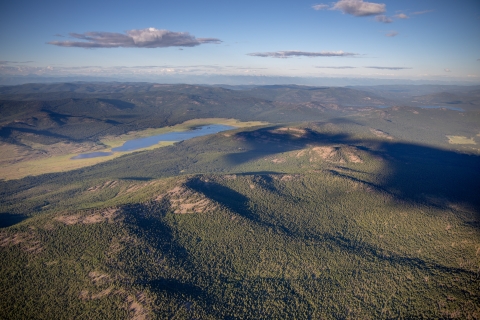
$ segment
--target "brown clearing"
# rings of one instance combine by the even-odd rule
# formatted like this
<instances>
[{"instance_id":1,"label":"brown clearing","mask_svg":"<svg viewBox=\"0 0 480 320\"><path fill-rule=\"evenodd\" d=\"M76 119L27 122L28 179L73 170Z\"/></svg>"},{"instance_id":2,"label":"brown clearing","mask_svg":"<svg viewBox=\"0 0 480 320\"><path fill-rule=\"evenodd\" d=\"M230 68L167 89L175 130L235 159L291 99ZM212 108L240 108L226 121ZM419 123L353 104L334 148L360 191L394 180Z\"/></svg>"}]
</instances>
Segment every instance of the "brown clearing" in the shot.
<instances>
[{"instance_id":1,"label":"brown clearing","mask_svg":"<svg viewBox=\"0 0 480 320\"><path fill-rule=\"evenodd\" d=\"M305 129L293 128L288 128L282 127L284 128L280 128L273 130L269 131L270 133L279 134L283 134L287 133L288 134L299 138L307 135L307 131Z\"/></svg>"},{"instance_id":2,"label":"brown clearing","mask_svg":"<svg viewBox=\"0 0 480 320\"><path fill-rule=\"evenodd\" d=\"M55 221L61 222L67 225L73 225L81 223L82 224L91 224L103 222L113 223L118 215L116 208L110 208L100 212L96 212L86 215L79 214L71 215L64 215L54 218Z\"/></svg>"},{"instance_id":3,"label":"brown clearing","mask_svg":"<svg viewBox=\"0 0 480 320\"><path fill-rule=\"evenodd\" d=\"M282 158L275 158L270 161L276 164L279 163L284 163L286 160Z\"/></svg>"},{"instance_id":4,"label":"brown clearing","mask_svg":"<svg viewBox=\"0 0 480 320\"><path fill-rule=\"evenodd\" d=\"M35 238L35 234L31 232L28 233L24 232L19 232L12 235L8 235L7 233L0 233L0 247L13 246L17 245L21 245L22 250L31 253L40 253L43 249L40 241Z\"/></svg>"},{"instance_id":5,"label":"brown clearing","mask_svg":"<svg viewBox=\"0 0 480 320\"><path fill-rule=\"evenodd\" d=\"M163 199L167 199L170 203L171 208L175 211L173 212L179 214L194 213L202 213L208 210L215 210L217 207L217 205L203 195L193 191L189 189L184 186L177 186L166 193L158 196L155 200L160 201Z\"/></svg>"},{"instance_id":6,"label":"brown clearing","mask_svg":"<svg viewBox=\"0 0 480 320\"><path fill-rule=\"evenodd\" d=\"M390 140L393 140L394 138L386 133L380 130L372 128L370 128L370 130L374 135L378 137L383 138Z\"/></svg>"},{"instance_id":7,"label":"brown clearing","mask_svg":"<svg viewBox=\"0 0 480 320\"><path fill-rule=\"evenodd\" d=\"M308 156L310 162L314 162L321 159L328 162L337 163L363 163L363 160L361 158L357 149L353 147L341 147L321 146L304 149L299 151L294 155L298 158L305 156Z\"/></svg>"},{"instance_id":8,"label":"brown clearing","mask_svg":"<svg viewBox=\"0 0 480 320\"><path fill-rule=\"evenodd\" d=\"M93 284L98 285L110 281L110 279L109 275L100 273L101 272L95 271L93 271L89 273L89 276Z\"/></svg>"},{"instance_id":9,"label":"brown clearing","mask_svg":"<svg viewBox=\"0 0 480 320\"><path fill-rule=\"evenodd\" d=\"M86 190L92 192L93 192L104 189L110 187L108 188L113 188L118 185L118 181L107 181L101 185L91 187Z\"/></svg>"}]
</instances>

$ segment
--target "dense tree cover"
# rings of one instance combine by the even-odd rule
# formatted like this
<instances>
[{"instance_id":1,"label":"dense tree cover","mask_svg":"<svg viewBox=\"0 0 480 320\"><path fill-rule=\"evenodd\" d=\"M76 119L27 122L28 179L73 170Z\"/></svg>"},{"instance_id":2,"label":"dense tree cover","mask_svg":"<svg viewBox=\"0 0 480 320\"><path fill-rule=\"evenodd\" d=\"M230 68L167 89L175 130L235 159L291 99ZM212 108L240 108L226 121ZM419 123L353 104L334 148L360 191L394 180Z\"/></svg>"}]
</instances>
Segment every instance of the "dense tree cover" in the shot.
<instances>
[{"instance_id":1,"label":"dense tree cover","mask_svg":"<svg viewBox=\"0 0 480 320\"><path fill-rule=\"evenodd\" d=\"M27 214L33 217L1 231L2 278L2 309L9 318L36 317L78 318L135 316L190 318L393 318L397 317L418 318L478 317L479 297L478 223L479 157L417 145L361 138L366 132L343 134L329 124L312 124L300 127L278 126L251 129L228 136L221 134L185 142L173 147L138 153L87 169L2 183L2 207L11 212Z\"/></svg>"},{"instance_id":2,"label":"dense tree cover","mask_svg":"<svg viewBox=\"0 0 480 320\"><path fill-rule=\"evenodd\" d=\"M423 110L404 107L390 110L365 109L358 114L306 122L267 125L192 139L169 147L133 153L93 166L71 171L0 182L0 318L13 319L171 318L176 319L261 319L284 318L313 319L361 318L480 318L480 240L479 225L480 157L477 150L447 145L443 138L464 124L465 135L474 133L478 111ZM40 96L46 91L81 94L80 98L47 99L38 111L49 116L26 125L17 123L8 139L16 139L17 128L44 129L50 139L82 139L82 132L101 130L105 124L122 127L108 116L148 109L160 93L170 107L150 107L158 113L158 120L143 110L134 121L185 121L188 108L179 101L197 99L203 117L220 110L213 102L212 109L203 107L223 94L238 102L246 96L223 88L181 86L65 84L38 88ZM337 89L287 87L251 88L249 98L241 103L263 110L299 100L325 99ZM74 129L73 118L85 120L85 109L98 115ZM14 105L25 112L38 107L34 99ZM13 102L5 102L0 109L11 124L15 116L7 115ZM271 101L262 108L248 99ZM295 111L304 117L309 106L299 106ZM113 95L132 93L133 101ZM25 94L34 85L9 94ZM438 125L448 122L452 125L441 130ZM231 112L243 113L239 104Z\"/></svg>"}]
</instances>

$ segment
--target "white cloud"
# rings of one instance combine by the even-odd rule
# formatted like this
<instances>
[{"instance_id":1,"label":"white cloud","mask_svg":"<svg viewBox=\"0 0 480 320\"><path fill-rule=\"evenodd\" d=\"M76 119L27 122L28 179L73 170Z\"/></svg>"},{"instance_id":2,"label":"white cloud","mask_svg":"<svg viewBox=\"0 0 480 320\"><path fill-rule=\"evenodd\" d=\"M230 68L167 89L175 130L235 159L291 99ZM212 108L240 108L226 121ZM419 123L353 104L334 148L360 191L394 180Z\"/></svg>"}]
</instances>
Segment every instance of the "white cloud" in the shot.
<instances>
[{"instance_id":1,"label":"white cloud","mask_svg":"<svg viewBox=\"0 0 480 320\"><path fill-rule=\"evenodd\" d=\"M324 4L320 4L312 6L313 9L316 10L324 10L329 8L331 6Z\"/></svg>"},{"instance_id":2,"label":"white cloud","mask_svg":"<svg viewBox=\"0 0 480 320\"><path fill-rule=\"evenodd\" d=\"M52 41L47 43L53 45L67 47L96 48L106 48L129 47L145 48L180 47L190 47L197 46L204 43L221 43L221 40L214 38L196 38L187 32L174 32L166 30L161 30L153 28L135 29L126 31L126 34L107 32L87 32L82 34L74 33L68 34L72 37L83 41Z\"/></svg>"},{"instance_id":3,"label":"white cloud","mask_svg":"<svg viewBox=\"0 0 480 320\"><path fill-rule=\"evenodd\" d=\"M284 58L288 58L294 56L319 57L334 57L355 56L359 54L355 53L352 53L340 51L329 51L315 52L293 51L278 51L276 52L263 52L249 53L248 55L252 56L263 57Z\"/></svg>"},{"instance_id":4,"label":"white cloud","mask_svg":"<svg viewBox=\"0 0 480 320\"><path fill-rule=\"evenodd\" d=\"M369 2L365 2L362 0L340 0L333 5L332 10L339 10L346 14L350 14L358 17L376 15L382 14L386 12L386 5L382 4Z\"/></svg>"},{"instance_id":5,"label":"white cloud","mask_svg":"<svg viewBox=\"0 0 480 320\"><path fill-rule=\"evenodd\" d=\"M385 35L385 36L390 37L394 37L398 35L399 33L396 31L392 31L386 34Z\"/></svg>"},{"instance_id":6,"label":"white cloud","mask_svg":"<svg viewBox=\"0 0 480 320\"><path fill-rule=\"evenodd\" d=\"M409 18L406 14L402 13L395 15L394 18L401 19L409 19Z\"/></svg>"},{"instance_id":7,"label":"white cloud","mask_svg":"<svg viewBox=\"0 0 480 320\"><path fill-rule=\"evenodd\" d=\"M448 68L445 68L444 71L446 72L450 72L452 71Z\"/></svg>"},{"instance_id":8,"label":"white cloud","mask_svg":"<svg viewBox=\"0 0 480 320\"><path fill-rule=\"evenodd\" d=\"M384 15L377 15L375 18L376 21L384 23L392 23L393 21L392 19Z\"/></svg>"},{"instance_id":9,"label":"white cloud","mask_svg":"<svg viewBox=\"0 0 480 320\"><path fill-rule=\"evenodd\" d=\"M423 10L425 11L421 11L410 13L413 15L419 15L429 13L435 11L433 10Z\"/></svg>"}]
</instances>

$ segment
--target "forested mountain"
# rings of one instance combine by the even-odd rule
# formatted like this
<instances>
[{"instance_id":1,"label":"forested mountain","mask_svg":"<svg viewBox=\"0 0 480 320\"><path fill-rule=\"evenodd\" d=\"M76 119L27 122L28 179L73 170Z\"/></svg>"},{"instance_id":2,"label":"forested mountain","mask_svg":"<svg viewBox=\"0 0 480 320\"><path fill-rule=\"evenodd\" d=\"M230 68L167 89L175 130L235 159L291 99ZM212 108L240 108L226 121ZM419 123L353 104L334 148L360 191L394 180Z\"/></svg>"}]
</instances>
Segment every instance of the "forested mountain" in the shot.
<instances>
[{"instance_id":1,"label":"forested mountain","mask_svg":"<svg viewBox=\"0 0 480 320\"><path fill-rule=\"evenodd\" d=\"M480 317L480 148L480 104L477 87L430 86L328 87L280 86L252 86L233 88L217 86L168 85L141 83L61 83L0 87L0 175L0 291L1 318L11 319L90 319L95 318L168 319L220 319L457 318L474 319ZM176 143L116 155L99 163L85 162L72 167L71 156L82 152L107 150L125 139L157 130L187 129L201 124L238 123L234 129Z\"/></svg>"}]
</instances>

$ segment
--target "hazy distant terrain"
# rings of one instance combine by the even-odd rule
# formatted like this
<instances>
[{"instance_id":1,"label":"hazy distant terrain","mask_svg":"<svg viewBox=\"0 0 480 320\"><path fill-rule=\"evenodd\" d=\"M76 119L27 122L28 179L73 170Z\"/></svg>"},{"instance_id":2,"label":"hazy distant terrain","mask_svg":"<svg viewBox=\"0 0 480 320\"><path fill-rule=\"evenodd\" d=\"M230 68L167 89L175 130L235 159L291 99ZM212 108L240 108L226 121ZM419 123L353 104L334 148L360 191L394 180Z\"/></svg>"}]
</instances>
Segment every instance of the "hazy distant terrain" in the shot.
<instances>
[{"instance_id":1,"label":"hazy distant terrain","mask_svg":"<svg viewBox=\"0 0 480 320\"><path fill-rule=\"evenodd\" d=\"M4 318L86 319L99 318L165 319L380 318L456 318L475 319L480 317L480 86L403 85L339 87L315 87L291 85L257 86L208 86L141 83L75 83L33 84L0 87L0 260L0 309ZM160 147L154 147L108 158L76 163L69 158L80 153L109 150L126 140L164 131L186 129L207 123L237 124L236 129Z\"/></svg>"}]
</instances>

